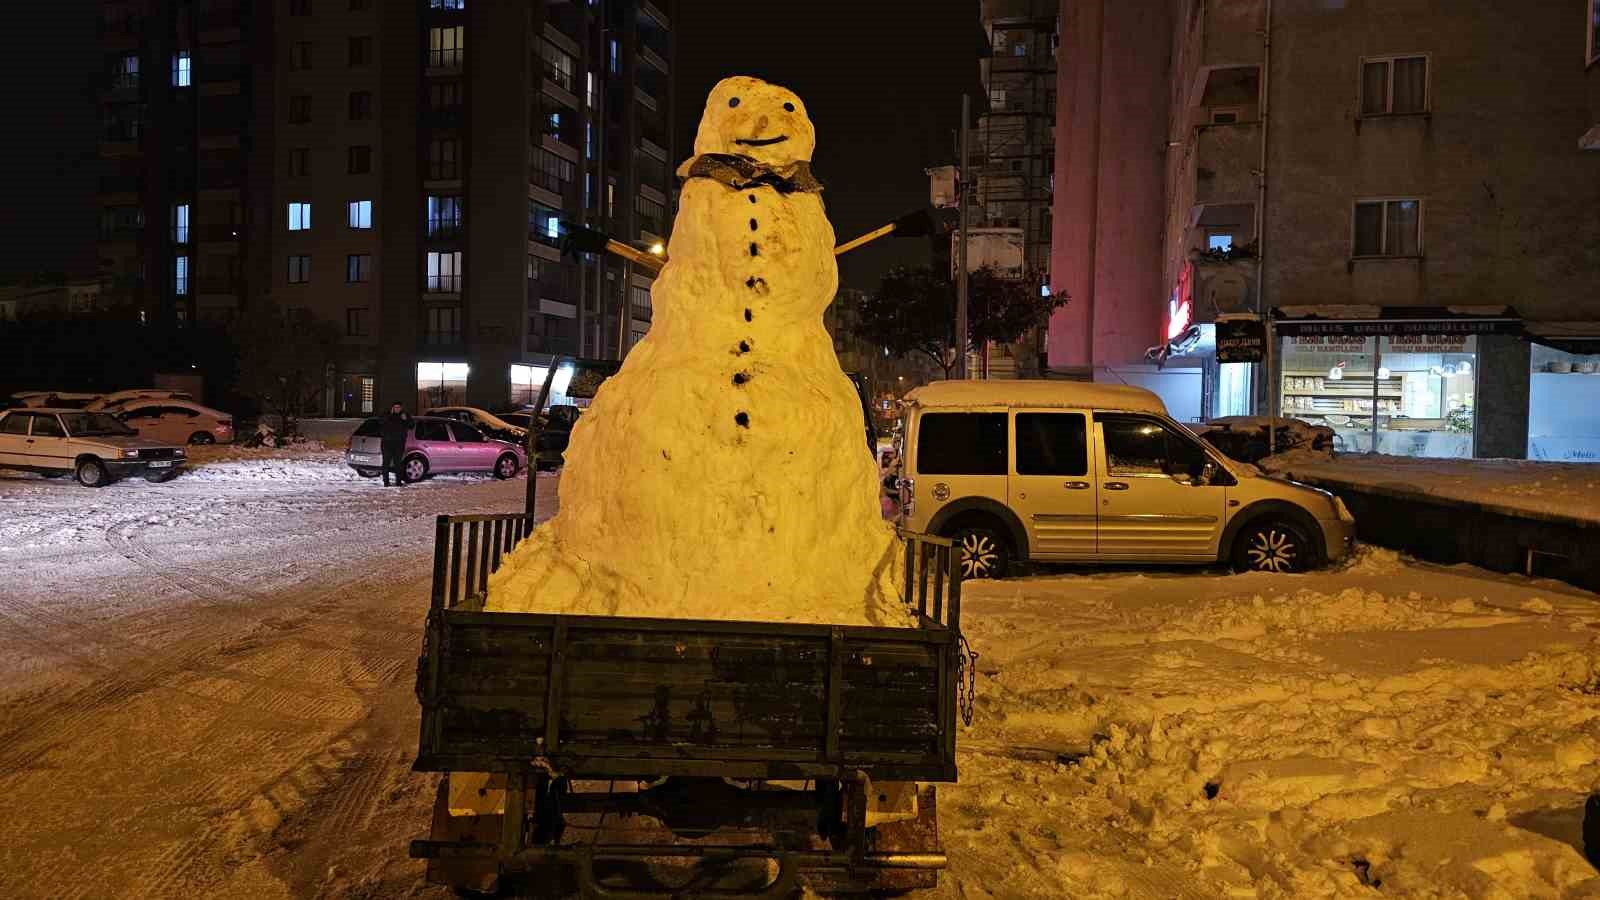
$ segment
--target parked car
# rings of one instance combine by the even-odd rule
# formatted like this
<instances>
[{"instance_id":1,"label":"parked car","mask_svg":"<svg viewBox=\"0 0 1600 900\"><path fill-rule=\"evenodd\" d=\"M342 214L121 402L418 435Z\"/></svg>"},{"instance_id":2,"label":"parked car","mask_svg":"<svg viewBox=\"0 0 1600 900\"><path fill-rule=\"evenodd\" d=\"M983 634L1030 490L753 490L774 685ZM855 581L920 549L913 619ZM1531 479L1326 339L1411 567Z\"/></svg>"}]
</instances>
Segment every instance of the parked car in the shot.
<instances>
[{"instance_id":1,"label":"parked car","mask_svg":"<svg viewBox=\"0 0 1600 900\"><path fill-rule=\"evenodd\" d=\"M1200 437L1234 460L1254 464L1271 454L1274 448L1269 436L1270 418L1239 416L1218 418L1201 425L1190 426ZM1302 448L1330 453L1334 448L1337 433L1331 428L1288 417L1279 417L1276 424L1276 452L1281 453Z\"/></svg>"},{"instance_id":2,"label":"parked car","mask_svg":"<svg viewBox=\"0 0 1600 900\"><path fill-rule=\"evenodd\" d=\"M472 425L480 429L488 437L509 442L526 442L527 425L518 425L490 412L479 408L463 406L432 407L423 411L422 415L442 417Z\"/></svg>"},{"instance_id":3,"label":"parked car","mask_svg":"<svg viewBox=\"0 0 1600 900\"><path fill-rule=\"evenodd\" d=\"M175 476L187 462L183 447L143 438L111 415L64 408L29 408L0 411L0 467L39 472L53 478L72 473L84 486L101 487L118 478L138 474L153 482L163 482Z\"/></svg>"},{"instance_id":4,"label":"parked car","mask_svg":"<svg viewBox=\"0 0 1600 900\"><path fill-rule=\"evenodd\" d=\"M1013 560L1080 562L1188 563L1230 562L1237 570L1300 571L1346 556L1353 542L1354 520L1340 500L1326 491L1263 476L1251 467L1235 463L1170 418L1157 395L1138 388L1071 381L943 381L916 389L907 398L900 494L902 524L909 530L949 536L960 545L963 571L967 577L999 577Z\"/></svg>"},{"instance_id":5,"label":"parked car","mask_svg":"<svg viewBox=\"0 0 1600 900\"><path fill-rule=\"evenodd\" d=\"M130 389L99 395L86 408L97 411L107 411L126 406L137 401L163 399L179 400L193 402L193 396L186 391L151 388L145 389Z\"/></svg>"},{"instance_id":6,"label":"parked car","mask_svg":"<svg viewBox=\"0 0 1600 900\"><path fill-rule=\"evenodd\" d=\"M78 392L33 392L29 391L12 395L14 400L19 401L18 405L32 408L79 409L88 407L101 397L101 394Z\"/></svg>"},{"instance_id":7,"label":"parked car","mask_svg":"<svg viewBox=\"0 0 1600 900\"><path fill-rule=\"evenodd\" d=\"M488 472L503 480L513 477L526 466L526 454L520 445L487 437L475 426L442 417L421 416L413 418L402 462L402 472L406 481L415 482L434 474L465 472ZM363 477L376 477L382 474L382 418L366 419L352 435L346 457L347 463Z\"/></svg>"},{"instance_id":8,"label":"parked car","mask_svg":"<svg viewBox=\"0 0 1600 900\"><path fill-rule=\"evenodd\" d=\"M167 399L139 399L115 408L114 415L145 437L175 443L201 444L228 443L234 440L234 424L232 415L188 401Z\"/></svg>"}]
</instances>

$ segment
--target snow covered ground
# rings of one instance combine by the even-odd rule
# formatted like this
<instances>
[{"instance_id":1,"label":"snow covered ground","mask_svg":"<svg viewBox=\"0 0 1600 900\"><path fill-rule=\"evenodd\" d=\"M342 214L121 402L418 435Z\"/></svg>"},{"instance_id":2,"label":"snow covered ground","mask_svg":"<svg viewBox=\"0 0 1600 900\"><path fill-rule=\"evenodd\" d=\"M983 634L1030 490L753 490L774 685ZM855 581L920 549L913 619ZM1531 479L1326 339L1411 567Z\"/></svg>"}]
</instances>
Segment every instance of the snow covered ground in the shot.
<instances>
[{"instance_id":1,"label":"snow covered ground","mask_svg":"<svg viewBox=\"0 0 1600 900\"><path fill-rule=\"evenodd\" d=\"M1495 459L1491 460L1434 459L1345 453L1336 457L1305 451L1293 451L1263 460L1261 466L1271 472L1312 479L1323 478L1438 496L1512 511L1553 514L1586 521L1600 521L1600 465Z\"/></svg>"},{"instance_id":2,"label":"snow covered ground","mask_svg":"<svg viewBox=\"0 0 1600 900\"><path fill-rule=\"evenodd\" d=\"M977 721L960 736L961 784L941 790L941 822L951 864L939 897L1459 897L1600 896L1600 882L1575 848L1583 794L1600 782L1600 608L1594 596L1561 585L1416 563L1366 550L1343 569L1303 576L1172 571L1055 574L966 587L963 620L979 659ZM390 490L353 475L331 452L223 450L165 486L132 481L93 491L68 482L0 471L0 699L0 897L451 897L422 883L422 866L405 858L406 842L425 831L435 783L409 771L418 723L412 680L423 618L434 514L516 510L526 482L459 476ZM540 478L541 508L553 508L555 478Z\"/></svg>"}]
</instances>

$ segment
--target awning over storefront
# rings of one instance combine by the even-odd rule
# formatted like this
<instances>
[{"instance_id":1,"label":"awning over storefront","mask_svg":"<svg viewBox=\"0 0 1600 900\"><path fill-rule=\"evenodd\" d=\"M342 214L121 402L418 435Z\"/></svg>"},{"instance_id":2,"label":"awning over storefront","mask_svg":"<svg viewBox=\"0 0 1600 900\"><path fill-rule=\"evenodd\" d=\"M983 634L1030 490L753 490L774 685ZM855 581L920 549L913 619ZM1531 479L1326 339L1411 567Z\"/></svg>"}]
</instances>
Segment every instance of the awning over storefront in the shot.
<instances>
[{"instance_id":1,"label":"awning over storefront","mask_svg":"<svg viewBox=\"0 0 1600 900\"><path fill-rule=\"evenodd\" d=\"M1581 355L1600 354L1600 322L1526 322L1525 327L1526 335L1530 341L1570 353Z\"/></svg>"},{"instance_id":2,"label":"awning over storefront","mask_svg":"<svg viewBox=\"0 0 1600 900\"><path fill-rule=\"evenodd\" d=\"M1436 307L1396 307L1331 305L1327 306L1286 306L1273 308L1274 331L1281 336L1321 335L1368 336L1462 334L1522 334L1524 321L1512 308L1504 306Z\"/></svg>"}]
</instances>

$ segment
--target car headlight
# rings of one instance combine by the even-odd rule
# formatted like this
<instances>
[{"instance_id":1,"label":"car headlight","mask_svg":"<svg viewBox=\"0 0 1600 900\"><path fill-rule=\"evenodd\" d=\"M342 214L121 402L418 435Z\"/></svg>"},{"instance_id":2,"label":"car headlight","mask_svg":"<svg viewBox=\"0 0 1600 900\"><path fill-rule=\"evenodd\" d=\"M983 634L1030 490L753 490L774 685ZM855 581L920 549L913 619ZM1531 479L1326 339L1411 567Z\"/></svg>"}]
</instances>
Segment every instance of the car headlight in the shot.
<instances>
[{"instance_id":1,"label":"car headlight","mask_svg":"<svg viewBox=\"0 0 1600 900\"><path fill-rule=\"evenodd\" d=\"M176 448L173 455L177 458L186 458L186 451L181 448Z\"/></svg>"},{"instance_id":2,"label":"car headlight","mask_svg":"<svg viewBox=\"0 0 1600 900\"><path fill-rule=\"evenodd\" d=\"M140 452L136 449L126 449L122 452L122 456L126 458L137 458Z\"/></svg>"}]
</instances>

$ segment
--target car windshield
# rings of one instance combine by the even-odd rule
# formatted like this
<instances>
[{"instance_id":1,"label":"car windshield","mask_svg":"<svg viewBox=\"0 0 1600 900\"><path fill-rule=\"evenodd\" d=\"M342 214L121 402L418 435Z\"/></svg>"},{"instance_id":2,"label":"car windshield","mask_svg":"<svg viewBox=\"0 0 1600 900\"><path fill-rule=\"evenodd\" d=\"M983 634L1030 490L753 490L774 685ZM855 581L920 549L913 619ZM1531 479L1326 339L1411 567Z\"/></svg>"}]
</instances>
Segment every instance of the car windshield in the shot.
<instances>
[{"instance_id":1,"label":"car windshield","mask_svg":"<svg viewBox=\"0 0 1600 900\"><path fill-rule=\"evenodd\" d=\"M529 427L531 419L530 415L519 413L504 413L498 414L498 418L511 425L525 429Z\"/></svg>"},{"instance_id":2,"label":"car windshield","mask_svg":"<svg viewBox=\"0 0 1600 900\"><path fill-rule=\"evenodd\" d=\"M70 436L114 435L123 436L138 434L135 430L127 426L109 414L97 412L93 413L64 413L59 416Z\"/></svg>"}]
</instances>

